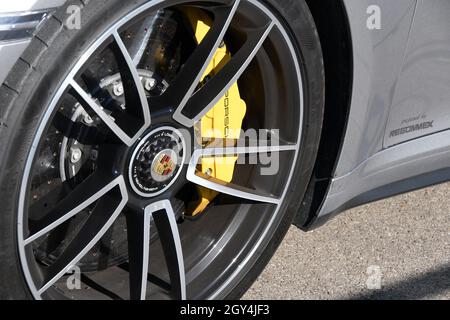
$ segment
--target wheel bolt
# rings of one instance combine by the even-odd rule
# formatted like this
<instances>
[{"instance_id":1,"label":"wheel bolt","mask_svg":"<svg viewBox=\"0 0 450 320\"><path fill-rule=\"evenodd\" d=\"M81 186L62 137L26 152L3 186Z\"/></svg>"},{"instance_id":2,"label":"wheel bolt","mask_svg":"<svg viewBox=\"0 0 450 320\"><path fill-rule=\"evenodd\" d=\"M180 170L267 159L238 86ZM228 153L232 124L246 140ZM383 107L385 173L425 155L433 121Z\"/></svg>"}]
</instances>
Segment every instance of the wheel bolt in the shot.
<instances>
[{"instance_id":1,"label":"wheel bolt","mask_svg":"<svg viewBox=\"0 0 450 320\"><path fill-rule=\"evenodd\" d=\"M88 115L86 114L83 119L84 123L89 125L93 123L94 122L92 118Z\"/></svg>"},{"instance_id":2,"label":"wheel bolt","mask_svg":"<svg viewBox=\"0 0 450 320\"><path fill-rule=\"evenodd\" d=\"M124 93L124 89L122 83L118 83L113 86L113 92L115 96L122 96Z\"/></svg>"},{"instance_id":3,"label":"wheel bolt","mask_svg":"<svg viewBox=\"0 0 450 320\"><path fill-rule=\"evenodd\" d=\"M145 84L145 88L147 91L151 91L155 86L156 84L156 80L152 78L148 79L146 79Z\"/></svg>"},{"instance_id":4,"label":"wheel bolt","mask_svg":"<svg viewBox=\"0 0 450 320\"><path fill-rule=\"evenodd\" d=\"M81 160L82 156L82 151L78 148L73 148L71 151L71 162L74 164L78 163Z\"/></svg>"}]
</instances>

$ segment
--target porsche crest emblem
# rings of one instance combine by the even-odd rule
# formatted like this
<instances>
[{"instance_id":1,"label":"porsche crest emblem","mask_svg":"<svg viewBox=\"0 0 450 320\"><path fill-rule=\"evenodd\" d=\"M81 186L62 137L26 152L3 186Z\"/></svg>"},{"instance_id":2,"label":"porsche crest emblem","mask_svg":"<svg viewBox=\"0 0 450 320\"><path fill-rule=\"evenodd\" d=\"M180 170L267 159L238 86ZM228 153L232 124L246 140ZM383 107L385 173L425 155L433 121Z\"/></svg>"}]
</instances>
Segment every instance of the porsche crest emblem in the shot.
<instances>
[{"instance_id":1,"label":"porsche crest emblem","mask_svg":"<svg viewBox=\"0 0 450 320\"><path fill-rule=\"evenodd\" d=\"M176 165L172 158L169 155L165 154L161 154L155 162L154 160L153 170L155 173L161 176L167 176L174 172Z\"/></svg>"}]
</instances>

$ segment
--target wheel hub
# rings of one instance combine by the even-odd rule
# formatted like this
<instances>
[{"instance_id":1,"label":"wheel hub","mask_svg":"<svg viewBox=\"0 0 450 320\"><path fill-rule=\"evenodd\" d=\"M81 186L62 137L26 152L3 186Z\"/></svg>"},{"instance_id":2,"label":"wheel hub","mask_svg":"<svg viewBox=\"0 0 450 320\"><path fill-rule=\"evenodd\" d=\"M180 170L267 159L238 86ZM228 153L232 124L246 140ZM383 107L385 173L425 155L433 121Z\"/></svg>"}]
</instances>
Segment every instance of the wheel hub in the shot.
<instances>
[{"instance_id":1,"label":"wheel hub","mask_svg":"<svg viewBox=\"0 0 450 320\"><path fill-rule=\"evenodd\" d=\"M186 150L185 143L182 135L177 129L170 127L161 127L151 132L144 137L134 150L130 163L129 174L130 183L134 191L139 195L145 197L154 197L166 191L176 180L181 170L184 161Z\"/></svg>"}]
</instances>

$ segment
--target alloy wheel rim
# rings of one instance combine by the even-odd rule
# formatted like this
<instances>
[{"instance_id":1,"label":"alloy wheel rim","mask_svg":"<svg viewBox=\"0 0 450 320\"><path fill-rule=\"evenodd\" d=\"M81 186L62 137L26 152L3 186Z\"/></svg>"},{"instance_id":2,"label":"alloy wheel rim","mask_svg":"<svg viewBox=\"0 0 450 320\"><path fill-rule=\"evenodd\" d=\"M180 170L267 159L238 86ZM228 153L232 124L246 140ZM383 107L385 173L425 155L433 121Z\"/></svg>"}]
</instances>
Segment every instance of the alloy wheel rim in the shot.
<instances>
[{"instance_id":1,"label":"alloy wheel rim","mask_svg":"<svg viewBox=\"0 0 450 320\"><path fill-rule=\"evenodd\" d=\"M119 21L98 39L83 55L57 92L44 117L35 139L25 170L20 197L18 221L18 234L19 250L24 274L34 298L39 299L74 265L91 249L112 225L130 200L130 186L124 173L113 174L106 185L100 187L93 197L87 197L71 210L34 234L28 234L25 218L30 175L36 153L39 148L44 130L60 100L69 87L114 134L125 146L131 147L144 140L152 125L151 109L152 101L148 101L137 70L119 32L120 28L142 13L162 6L163 1L155 1L138 8ZM248 265L267 234L277 221L279 211L287 192L287 187L276 197L247 189L218 183L198 173L196 167L200 158L206 156L245 155L267 152L293 152L292 162L296 163L300 147L303 101L301 75L294 48L286 31L279 20L264 6L258 2L253 1L220 1L218 16L223 18L217 23L218 29L213 31L210 41L203 41L199 44L209 48L203 55L203 63L197 63L192 81L182 84L184 95L177 103L173 118L179 126L190 128L221 98L226 91L246 70L257 54L272 31L277 29L290 51L298 82L299 101L301 105L298 122L298 134L294 143L256 148L194 149L185 171L179 170L176 175L185 175L186 180L200 186L245 200L270 204L275 207L266 227L260 233L250 251L222 284L206 296L212 299L224 294L224 288L237 279L237 275ZM113 39L114 44L121 54L135 87L127 90L133 90L140 103L140 127L130 133L120 128L75 79L77 74L101 45L109 39ZM69 259L68 263L46 280L43 285L36 286L36 280L30 267L27 247L39 238L79 213L80 208L86 208L110 192L120 195L109 215L103 217L100 227L94 230L95 235L83 244L80 251ZM194 92L202 74L225 35L242 2L248 3L256 8L270 20L255 32L254 42L237 53L238 58L217 82L213 82L212 88L219 83L227 83L220 86L220 90L211 90L215 93L212 97L209 91L199 98ZM148 203L140 217L134 217L128 220L137 220L137 226L148 225L157 221L161 229L166 231L167 240L175 258L165 262L171 265L168 271L170 275L172 297L180 299L192 298L187 295L187 281L184 267L183 250L172 202L163 198L154 199L160 194L152 195L152 201ZM134 265L140 276L130 277L130 299L145 299L148 265L149 247L141 244L150 241L150 228L140 228L141 240L135 243L137 251ZM294 166L287 173L286 186L291 183ZM197 102L205 99L209 102L205 105ZM165 193L169 186L160 193ZM189 1L176 1L185 3Z\"/></svg>"}]
</instances>

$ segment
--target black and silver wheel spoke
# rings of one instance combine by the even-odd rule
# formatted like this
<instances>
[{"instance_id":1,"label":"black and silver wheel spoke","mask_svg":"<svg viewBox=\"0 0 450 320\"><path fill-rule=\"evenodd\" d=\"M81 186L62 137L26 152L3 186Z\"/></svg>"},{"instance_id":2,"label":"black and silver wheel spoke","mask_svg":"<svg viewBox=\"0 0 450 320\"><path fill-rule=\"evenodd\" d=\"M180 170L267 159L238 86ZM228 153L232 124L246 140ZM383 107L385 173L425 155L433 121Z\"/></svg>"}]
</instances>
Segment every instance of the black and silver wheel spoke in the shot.
<instances>
[{"instance_id":1,"label":"black and silver wheel spoke","mask_svg":"<svg viewBox=\"0 0 450 320\"><path fill-rule=\"evenodd\" d=\"M128 263L130 298L132 300L145 300L147 287L148 268L149 260L150 234L150 215L144 214L137 214L133 212L127 212L126 216L127 222L128 252L129 263Z\"/></svg>"},{"instance_id":2,"label":"black and silver wheel spoke","mask_svg":"<svg viewBox=\"0 0 450 320\"><path fill-rule=\"evenodd\" d=\"M214 21L213 25L203 40L194 51L183 67L172 85L168 89L163 96L150 100L150 104L165 104L176 108L174 119L188 127L192 126L191 120L185 118L181 112L194 92L199 83L201 78L214 56L214 55L222 42L241 0L233 0L229 5L225 5L214 8Z\"/></svg>"},{"instance_id":3,"label":"black and silver wheel spoke","mask_svg":"<svg viewBox=\"0 0 450 320\"><path fill-rule=\"evenodd\" d=\"M150 110L145 91L136 67L125 46L119 34L115 31L112 35L113 40L110 45L116 59L121 77L125 100L125 104L126 110L111 115L106 112L102 105L89 94L75 79L71 79L69 84L72 89L71 92L84 108L91 110L105 123L118 139L128 146L132 146L146 129L150 126L151 122Z\"/></svg>"},{"instance_id":4,"label":"black and silver wheel spoke","mask_svg":"<svg viewBox=\"0 0 450 320\"><path fill-rule=\"evenodd\" d=\"M106 177L101 173L94 173L79 185L55 206L47 212L38 213L42 218L32 221L30 227L32 233L24 242L25 246L29 244L55 229L96 202L116 188L120 188L122 193L122 197L126 198L124 180L122 176L116 178Z\"/></svg>"},{"instance_id":5,"label":"black and silver wheel spoke","mask_svg":"<svg viewBox=\"0 0 450 320\"><path fill-rule=\"evenodd\" d=\"M237 53L233 55L230 61L226 63L219 72L191 97L187 99L186 103L182 103L175 112L174 119L186 126L191 127L213 108L217 103L237 81L256 55L274 26L273 22L269 22L268 24L258 29L247 32L247 39L245 43Z\"/></svg>"},{"instance_id":6,"label":"black and silver wheel spoke","mask_svg":"<svg viewBox=\"0 0 450 320\"><path fill-rule=\"evenodd\" d=\"M112 192L105 194L106 188L92 196L91 199L96 198L97 202L93 211L86 220L80 230L60 255L55 262L44 271L45 275L41 286L37 293L42 294L51 286L56 282L82 259L102 237L108 230L122 211L128 200L123 178L121 177L114 181L114 189L110 189ZM88 204L91 200L88 200L65 216L59 220L65 219ZM61 221L56 221L51 227L49 226L49 231L53 229Z\"/></svg>"},{"instance_id":7,"label":"black and silver wheel spoke","mask_svg":"<svg viewBox=\"0 0 450 320\"><path fill-rule=\"evenodd\" d=\"M134 123L127 123L123 124L133 127L141 127L139 131L134 136L133 140L136 141L136 137L138 137L150 126L151 122L150 111L145 90L134 62L127 49L122 39L116 31L113 35L115 41L113 43L113 51L118 65L122 80L126 104L127 113L131 115L135 121Z\"/></svg>"},{"instance_id":8,"label":"black and silver wheel spoke","mask_svg":"<svg viewBox=\"0 0 450 320\"><path fill-rule=\"evenodd\" d=\"M131 212L127 214L127 227L129 251L129 276L130 298L133 300L143 300L146 298L150 252L150 223L152 219L155 223L159 238L163 249L170 280L170 292L174 299L186 299L186 286L184 262L180 238L174 211L169 200L164 200L152 204L146 208L144 213L141 215Z\"/></svg>"},{"instance_id":9,"label":"black and silver wheel spoke","mask_svg":"<svg viewBox=\"0 0 450 320\"><path fill-rule=\"evenodd\" d=\"M186 287L185 270L183 254L180 237L174 211L170 202L171 201L164 201L162 202L147 208L148 212L153 212L153 217L158 233L159 238L163 249L170 280L171 288L171 294L174 299L182 300L186 300Z\"/></svg>"},{"instance_id":10,"label":"black and silver wheel spoke","mask_svg":"<svg viewBox=\"0 0 450 320\"><path fill-rule=\"evenodd\" d=\"M210 148L198 149L194 152L189 165L187 173L187 179L195 184L217 192L239 198L257 202L276 204L279 204L281 200L277 197L273 195L264 193L260 191L247 188L229 183L224 182L220 180L198 171L196 166L201 158L205 158L244 155L269 153L276 152L295 151L299 147L296 144L276 146L271 146L269 142L263 143L260 142L261 146L249 147L240 147Z\"/></svg>"}]
</instances>

